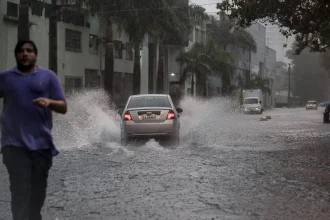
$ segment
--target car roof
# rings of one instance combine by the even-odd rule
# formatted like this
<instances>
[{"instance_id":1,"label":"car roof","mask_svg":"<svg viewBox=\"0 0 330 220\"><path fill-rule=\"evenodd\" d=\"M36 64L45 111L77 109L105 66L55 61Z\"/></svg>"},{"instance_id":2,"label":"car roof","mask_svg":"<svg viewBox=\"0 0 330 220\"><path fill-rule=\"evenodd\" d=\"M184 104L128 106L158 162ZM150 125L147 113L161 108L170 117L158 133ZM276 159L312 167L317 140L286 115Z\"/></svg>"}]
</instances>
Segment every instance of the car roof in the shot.
<instances>
[{"instance_id":1,"label":"car roof","mask_svg":"<svg viewBox=\"0 0 330 220\"><path fill-rule=\"evenodd\" d=\"M139 94L137 95L132 95L129 97L148 97L152 96L157 97L167 97L170 95L166 94Z\"/></svg>"}]
</instances>

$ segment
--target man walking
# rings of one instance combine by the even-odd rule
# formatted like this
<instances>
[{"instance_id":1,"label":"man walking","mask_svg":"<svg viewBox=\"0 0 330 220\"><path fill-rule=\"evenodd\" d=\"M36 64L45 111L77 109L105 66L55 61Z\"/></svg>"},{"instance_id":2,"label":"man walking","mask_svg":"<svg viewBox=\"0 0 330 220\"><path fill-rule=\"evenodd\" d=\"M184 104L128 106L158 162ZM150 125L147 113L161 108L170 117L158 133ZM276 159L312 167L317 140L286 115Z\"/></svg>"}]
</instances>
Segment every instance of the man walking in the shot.
<instances>
[{"instance_id":1,"label":"man walking","mask_svg":"<svg viewBox=\"0 0 330 220\"><path fill-rule=\"evenodd\" d=\"M36 65L38 51L34 42L28 40L18 42L15 48L15 54L17 66L10 70L0 73L0 98L3 98L4 106L1 117L1 152L3 155L3 161L8 171L10 180L11 202L11 207L13 220L42 220L41 212L46 196L48 173L52 165L52 157L59 153L53 143L51 132L52 128L52 111L63 114L67 113L67 105L62 87L55 73L49 70Z\"/></svg>"}]
</instances>

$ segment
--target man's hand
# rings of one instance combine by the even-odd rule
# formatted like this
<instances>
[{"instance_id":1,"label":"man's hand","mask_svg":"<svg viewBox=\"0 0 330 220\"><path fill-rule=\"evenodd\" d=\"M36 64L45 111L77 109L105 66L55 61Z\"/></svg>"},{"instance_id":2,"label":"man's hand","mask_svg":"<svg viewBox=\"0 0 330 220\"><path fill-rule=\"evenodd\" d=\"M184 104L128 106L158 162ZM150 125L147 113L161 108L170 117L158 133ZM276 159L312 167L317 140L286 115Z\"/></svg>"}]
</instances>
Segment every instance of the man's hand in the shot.
<instances>
[{"instance_id":1,"label":"man's hand","mask_svg":"<svg viewBox=\"0 0 330 220\"><path fill-rule=\"evenodd\" d=\"M50 106L51 105L51 101L53 101L47 98L41 98L43 97L39 98L38 98L32 101L35 103L35 104L41 107L45 107L45 108Z\"/></svg>"},{"instance_id":2,"label":"man's hand","mask_svg":"<svg viewBox=\"0 0 330 220\"><path fill-rule=\"evenodd\" d=\"M34 100L33 99L33 103L34 103L38 106L46 108L49 108L58 113L65 114L67 111L67 104L65 100L54 100L47 98L46 98L41 97Z\"/></svg>"}]
</instances>

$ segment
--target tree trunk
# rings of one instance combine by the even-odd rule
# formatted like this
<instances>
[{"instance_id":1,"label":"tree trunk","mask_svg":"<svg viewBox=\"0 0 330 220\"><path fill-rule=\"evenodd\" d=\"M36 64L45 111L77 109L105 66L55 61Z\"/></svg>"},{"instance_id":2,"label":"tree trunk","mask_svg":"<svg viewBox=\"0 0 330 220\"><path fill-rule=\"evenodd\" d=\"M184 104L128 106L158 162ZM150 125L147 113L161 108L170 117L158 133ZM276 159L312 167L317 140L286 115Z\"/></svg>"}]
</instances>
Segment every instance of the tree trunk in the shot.
<instances>
[{"instance_id":1,"label":"tree trunk","mask_svg":"<svg viewBox=\"0 0 330 220\"><path fill-rule=\"evenodd\" d=\"M228 95L230 91L229 90L230 85L231 83L230 74L229 70L226 69L224 73L223 71L222 78L222 95L224 96Z\"/></svg>"},{"instance_id":2,"label":"tree trunk","mask_svg":"<svg viewBox=\"0 0 330 220\"><path fill-rule=\"evenodd\" d=\"M29 28L29 8L30 0L20 0L19 11L18 25L17 38L18 41L22 40L26 40L30 39Z\"/></svg>"},{"instance_id":3,"label":"tree trunk","mask_svg":"<svg viewBox=\"0 0 330 220\"><path fill-rule=\"evenodd\" d=\"M157 83L157 93L161 94L164 93L164 81L165 63L165 49L161 42L160 44L159 47L159 57L158 66Z\"/></svg>"},{"instance_id":4,"label":"tree trunk","mask_svg":"<svg viewBox=\"0 0 330 220\"><path fill-rule=\"evenodd\" d=\"M204 84L203 95L205 98L208 97L208 81L207 76L204 81Z\"/></svg>"},{"instance_id":5,"label":"tree trunk","mask_svg":"<svg viewBox=\"0 0 330 220\"><path fill-rule=\"evenodd\" d=\"M135 43L134 48L134 61L133 78L133 94L140 94L141 92L141 66L140 59L141 61L140 50L140 43Z\"/></svg>"},{"instance_id":6,"label":"tree trunk","mask_svg":"<svg viewBox=\"0 0 330 220\"><path fill-rule=\"evenodd\" d=\"M113 39L113 25L112 18L110 17L108 18L107 33L107 44L105 54L105 64L104 83L104 88L107 93L108 94L111 101L113 101L115 100L112 100L113 96L113 90L114 66L114 58Z\"/></svg>"},{"instance_id":7,"label":"tree trunk","mask_svg":"<svg viewBox=\"0 0 330 220\"><path fill-rule=\"evenodd\" d=\"M194 79L195 74L192 74L191 85L191 96L194 96L194 88L195 84Z\"/></svg>"},{"instance_id":8,"label":"tree trunk","mask_svg":"<svg viewBox=\"0 0 330 220\"><path fill-rule=\"evenodd\" d=\"M57 74L58 69L57 54L57 2L56 0L52 0L51 3L51 8L52 8L50 17L49 18L49 69L53 71Z\"/></svg>"}]
</instances>

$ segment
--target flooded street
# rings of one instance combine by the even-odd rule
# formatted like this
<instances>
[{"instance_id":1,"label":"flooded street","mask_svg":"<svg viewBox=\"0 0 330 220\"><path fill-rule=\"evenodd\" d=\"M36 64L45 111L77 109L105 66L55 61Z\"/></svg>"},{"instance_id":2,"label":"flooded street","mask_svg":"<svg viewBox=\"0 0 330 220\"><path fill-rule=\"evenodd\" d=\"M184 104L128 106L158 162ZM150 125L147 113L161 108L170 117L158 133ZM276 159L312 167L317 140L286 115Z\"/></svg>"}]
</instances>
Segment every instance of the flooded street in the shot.
<instances>
[{"instance_id":1,"label":"flooded street","mask_svg":"<svg viewBox=\"0 0 330 220\"><path fill-rule=\"evenodd\" d=\"M323 108L316 111L307 111L303 108L295 109L276 109L264 112L264 115L271 115L272 119L265 121L259 121L260 115L244 115L240 113L232 113L227 101L217 100L210 102L187 99L182 102L183 112L181 119L181 144L174 149L163 147L154 141L138 146L121 147L118 143L119 129L114 112L108 112L98 105L88 110L78 100L70 106L79 118L72 119L70 114L59 121L54 131L61 154L55 158L49 181L48 196L43 210L45 219L72 220L112 219L125 220L148 219L245 220L262 219L269 220L278 219L293 220L330 219L330 163L329 159L330 127L322 121ZM0 168L0 219L10 219L10 199L8 177L4 167L1 163Z\"/></svg>"}]
</instances>

